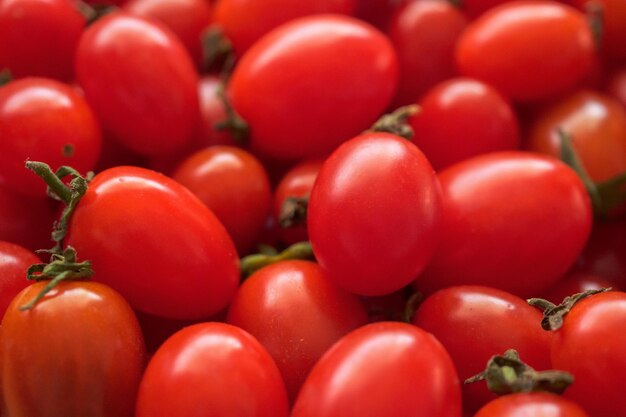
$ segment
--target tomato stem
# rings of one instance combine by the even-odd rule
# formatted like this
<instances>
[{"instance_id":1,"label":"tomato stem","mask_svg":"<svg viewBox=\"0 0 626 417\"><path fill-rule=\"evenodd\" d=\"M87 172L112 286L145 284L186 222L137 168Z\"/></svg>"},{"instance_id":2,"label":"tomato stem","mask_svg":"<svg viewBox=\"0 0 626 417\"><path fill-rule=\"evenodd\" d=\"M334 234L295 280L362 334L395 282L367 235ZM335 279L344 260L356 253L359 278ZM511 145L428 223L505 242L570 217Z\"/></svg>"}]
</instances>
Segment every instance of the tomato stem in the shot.
<instances>
[{"instance_id":1,"label":"tomato stem","mask_svg":"<svg viewBox=\"0 0 626 417\"><path fill-rule=\"evenodd\" d=\"M513 349L509 349L502 355L495 355L488 362L486 369L482 372L464 381L465 385L485 380L490 391L498 394L521 393L544 391L561 394L573 383L573 376L567 372L554 370L538 371L521 361L518 353Z\"/></svg>"},{"instance_id":2,"label":"tomato stem","mask_svg":"<svg viewBox=\"0 0 626 417\"><path fill-rule=\"evenodd\" d=\"M384 132L391 133L409 140L412 138L414 133L412 128L408 123L408 119L419 112L419 106L417 104L400 107L391 113L384 115L373 124L371 128L365 132Z\"/></svg>"},{"instance_id":3,"label":"tomato stem","mask_svg":"<svg viewBox=\"0 0 626 417\"><path fill-rule=\"evenodd\" d=\"M0 70L0 87L5 85L12 81L13 79L11 71L7 68Z\"/></svg>"},{"instance_id":4,"label":"tomato stem","mask_svg":"<svg viewBox=\"0 0 626 417\"><path fill-rule=\"evenodd\" d=\"M604 33L604 9L600 2L594 1L588 1L585 5L585 11L589 27L593 35L594 42L597 50L601 50L602 48Z\"/></svg>"},{"instance_id":5,"label":"tomato stem","mask_svg":"<svg viewBox=\"0 0 626 417\"><path fill-rule=\"evenodd\" d=\"M309 198L309 196L298 197L291 196L286 198L281 207L278 220L279 224L283 229L305 224L306 220Z\"/></svg>"},{"instance_id":6,"label":"tomato stem","mask_svg":"<svg viewBox=\"0 0 626 417\"><path fill-rule=\"evenodd\" d=\"M221 64L222 72L231 70L235 59L235 53L231 41L227 38L219 27L213 26L203 32L201 39L202 47L202 69L204 72L208 72L216 68Z\"/></svg>"},{"instance_id":7,"label":"tomato stem","mask_svg":"<svg viewBox=\"0 0 626 417\"><path fill-rule=\"evenodd\" d=\"M314 259L314 255L309 241L305 241L296 243L288 247L281 252L275 255L267 254L254 254L246 256L241 260L241 272L244 279L256 271L264 267L284 260L303 259Z\"/></svg>"}]
</instances>

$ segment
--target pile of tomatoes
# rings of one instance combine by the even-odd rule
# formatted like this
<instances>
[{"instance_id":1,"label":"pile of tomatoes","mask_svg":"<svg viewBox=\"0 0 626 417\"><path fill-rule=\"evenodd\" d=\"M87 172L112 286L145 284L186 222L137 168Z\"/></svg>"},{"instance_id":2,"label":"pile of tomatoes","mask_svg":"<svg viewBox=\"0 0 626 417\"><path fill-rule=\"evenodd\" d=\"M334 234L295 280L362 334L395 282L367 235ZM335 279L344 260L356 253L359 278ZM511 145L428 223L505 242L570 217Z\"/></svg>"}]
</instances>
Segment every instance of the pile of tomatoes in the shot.
<instances>
[{"instance_id":1,"label":"pile of tomatoes","mask_svg":"<svg viewBox=\"0 0 626 417\"><path fill-rule=\"evenodd\" d=\"M626 81L626 0L110 0L107 4L72 0L0 0L0 164L0 415L4 417L207 417L384 417L625 417L626 400L621 383L626 371Z\"/></svg>"}]
</instances>

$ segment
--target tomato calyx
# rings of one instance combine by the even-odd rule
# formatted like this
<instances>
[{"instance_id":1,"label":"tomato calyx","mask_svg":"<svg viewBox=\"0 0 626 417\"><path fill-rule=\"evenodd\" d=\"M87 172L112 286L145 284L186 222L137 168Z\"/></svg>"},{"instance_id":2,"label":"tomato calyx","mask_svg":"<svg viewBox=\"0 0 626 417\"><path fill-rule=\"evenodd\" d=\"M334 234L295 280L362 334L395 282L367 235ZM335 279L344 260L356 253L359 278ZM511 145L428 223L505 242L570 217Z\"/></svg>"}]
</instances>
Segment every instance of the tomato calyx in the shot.
<instances>
[{"instance_id":1,"label":"tomato calyx","mask_svg":"<svg viewBox=\"0 0 626 417\"><path fill-rule=\"evenodd\" d=\"M235 59L235 54L232 43L224 34L220 27L212 26L205 30L201 35L202 55L202 71L209 72L221 68L223 73L231 70Z\"/></svg>"},{"instance_id":2,"label":"tomato calyx","mask_svg":"<svg viewBox=\"0 0 626 417\"><path fill-rule=\"evenodd\" d=\"M268 251L264 253L251 254L242 258L240 263L242 276L244 279L246 278L256 271L264 267L281 261L290 260L314 260L314 254L310 242L306 241L302 241L289 246L281 252L273 254Z\"/></svg>"},{"instance_id":3,"label":"tomato calyx","mask_svg":"<svg viewBox=\"0 0 626 417\"><path fill-rule=\"evenodd\" d=\"M287 197L281 206L278 222L281 228L289 228L305 224L306 222L307 211L309 200L309 195L300 197L293 196Z\"/></svg>"},{"instance_id":4,"label":"tomato calyx","mask_svg":"<svg viewBox=\"0 0 626 417\"><path fill-rule=\"evenodd\" d=\"M3 68L5 69L0 70L0 87L1 87L7 84L13 80L13 78L11 72L8 68Z\"/></svg>"},{"instance_id":5,"label":"tomato calyx","mask_svg":"<svg viewBox=\"0 0 626 417\"><path fill-rule=\"evenodd\" d=\"M522 393L536 392L540 391L561 394L573 383L574 379L572 375L566 372L555 370L537 371L522 361L521 360L517 351L513 349L509 349L502 355L494 355L488 362L486 369L482 372L464 381L467 384L485 380L490 391L499 394Z\"/></svg>"},{"instance_id":6,"label":"tomato calyx","mask_svg":"<svg viewBox=\"0 0 626 417\"><path fill-rule=\"evenodd\" d=\"M565 298L558 306L547 300L539 298L532 298L526 301L532 306L538 308L543 311L543 317L541 323L542 328L548 331L557 330L562 327L564 318L579 301L590 296L613 290L610 288L589 290L581 293L574 294Z\"/></svg>"},{"instance_id":7,"label":"tomato calyx","mask_svg":"<svg viewBox=\"0 0 626 417\"><path fill-rule=\"evenodd\" d=\"M366 133L377 132L384 132L394 134L409 140L413 137L414 132L408 121L409 118L415 115L419 112L419 106L415 104L412 105L402 106L390 113L384 115L379 118Z\"/></svg>"}]
</instances>

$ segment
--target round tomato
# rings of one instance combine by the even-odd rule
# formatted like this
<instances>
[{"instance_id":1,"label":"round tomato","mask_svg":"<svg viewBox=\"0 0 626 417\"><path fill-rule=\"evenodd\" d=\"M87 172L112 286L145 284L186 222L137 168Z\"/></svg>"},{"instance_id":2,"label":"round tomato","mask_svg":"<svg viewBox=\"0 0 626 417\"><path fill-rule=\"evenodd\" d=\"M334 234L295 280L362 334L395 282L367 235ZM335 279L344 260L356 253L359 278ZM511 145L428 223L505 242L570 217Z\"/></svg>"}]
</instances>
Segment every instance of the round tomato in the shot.
<instances>
[{"instance_id":1,"label":"round tomato","mask_svg":"<svg viewBox=\"0 0 626 417\"><path fill-rule=\"evenodd\" d=\"M102 284L94 282L61 282L31 309L23 311L19 308L32 301L48 282L42 281L27 287L15 297L3 318L0 336L0 361L2 365L2 391L6 415L17 417L43 417L54 416L77 417L91 416L114 417L133 417L137 391L146 360L144 341L136 317L128 304L117 292Z\"/></svg>"},{"instance_id":2,"label":"round tomato","mask_svg":"<svg viewBox=\"0 0 626 417\"><path fill-rule=\"evenodd\" d=\"M461 397L459 383L453 364L448 354L434 336L415 326L396 322L379 322L363 326L349 333L332 346L316 364L306 380L292 410L292 417L341 417L350 416L373 417L387 416L402 417L461 417Z\"/></svg>"},{"instance_id":3,"label":"round tomato","mask_svg":"<svg viewBox=\"0 0 626 417\"><path fill-rule=\"evenodd\" d=\"M592 211L589 197L583 183L572 169L555 158L519 151L492 153L472 158L451 166L438 174L443 192L443 199L441 243L424 274L418 278L417 287L427 292L455 285L482 285L498 288L523 297L533 296L553 285L572 266L583 249L591 231Z\"/></svg>"},{"instance_id":4,"label":"round tomato","mask_svg":"<svg viewBox=\"0 0 626 417\"><path fill-rule=\"evenodd\" d=\"M308 207L308 230L311 244L317 260L327 272L329 278L345 289L361 295L382 295L398 290L413 281L429 262L439 241L441 197L437 178L429 162L419 149L409 141L389 133L367 133L358 136L340 146L323 164L312 190Z\"/></svg>"},{"instance_id":5,"label":"round tomato","mask_svg":"<svg viewBox=\"0 0 626 417\"><path fill-rule=\"evenodd\" d=\"M30 250L16 244L5 241L0 241L0 317L3 315L13 298L24 288L29 285L26 275L27 270L30 266L41 262L38 256Z\"/></svg>"},{"instance_id":6,"label":"round tomato","mask_svg":"<svg viewBox=\"0 0 626 417\"><path fill-rule=\"evenodd\" d=\"M235 68L228 86L228 94L236 111L248 122L250 130L250 147L266 156L278 159L298 159L324 156L344 141L370 127L387 107L396 91L398 72L397 58L393 46L386 36L366 23L347 16L335 15L317 15L293 20L280 26L263 37L243 56Z\"/></svg>"},{"instance_id":7,"label":"round tomato","mask_svg":"<svg viewBox=\"0 0 626 417\"><path fill-rule=\"evenodd\" d=\"M268 353L255 338L240 328L223 323L209 322L192 325L179 331L166 340L151 359L140 384L135 417L159 417L166 416L189 417L286 417L290 414L286 391L278 369Z\"/></svg>"},{"instance_id":8,"label":"round tomato","mask_svg":"<svg viewBox=\"0 0 626 417\"><path fill-rule=\"evenodd\" d=\"M105 283L120 292L135 309L146 313L177 319L191 319L206 318L226 307L235 293L239 280L238 256L234 245L224 227L210 210L184 186L161 174L139 167L116 167L102 172L95 176L73 215L69 224L68 245L76 248L79 258L93 261L94 280Z\"/></svg>"},{"instance_id":9,"label":"round tomato","mask_svg":"<svg viewBox=\"0 0 626 417\"><path fill-rule=\"evenodd\" d=\"M535 392L531 393L519 393L506 395L492 401L486 405L473 416L476 417L522 417L526 416L543 417L591 417L582 408L575 403L564 398L558 395L544 392Z\"/></svg>"},{"instance_id":10,"label":"round tomato","mask_svg":"<svg viewBox=\"0 0 626 417\"><path fill-rule=\"evenodd\" d=\"M488 11L472 22L460 37L456 48L456 61L460 72L464 75L476 78L491 84L511 99L521 101L543 100L564 92L580 83L590 70L594 55L594 37L584 14L570 6L551 1L521 0L503 4Z\"/></svg>"}]
</instances>

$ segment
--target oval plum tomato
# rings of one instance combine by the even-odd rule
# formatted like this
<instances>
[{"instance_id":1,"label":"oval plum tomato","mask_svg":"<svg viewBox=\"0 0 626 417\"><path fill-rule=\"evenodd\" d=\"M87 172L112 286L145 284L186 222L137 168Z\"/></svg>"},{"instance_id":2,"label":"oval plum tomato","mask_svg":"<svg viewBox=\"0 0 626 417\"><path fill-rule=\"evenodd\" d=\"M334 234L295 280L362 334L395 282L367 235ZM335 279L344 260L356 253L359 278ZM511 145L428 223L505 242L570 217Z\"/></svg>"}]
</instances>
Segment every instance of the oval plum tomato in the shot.
<instances>
[{"instance_id":1,"label":"oval plum tomato","mask_svg":"<svg viewBox=\"0 0 626 417\"><path fill-rule=\"evenodd\" d=\"M71 417L97 416L108 417L133 417L137 391L146 360L146 354L142 334L133 311L125 300L111 288L97 282L61 282L30 310L23 311L19 308L33 299L47 283L42 281L28 287L18 294L7 310L2 322L0 341L0 355L2 366L2 389L7 415L18 417L66 416Z\"/></svg>"},{"instance_id":2,"label":"oval plum tomato","mask_svg":"<svg viewBox=\"0 0 626 417\"><path fill-rule=\"evenodd\" d=\"M24 167L25 160L34 160L45 161L55 169L63 165L70 165L81 172L87 172L94 168L99 157L102 139L99 125L91 109L84 99L69 86L54 80L30 77L13 81L0 89L0 148L0 183L16 192L29 196L46 198L46 186L38 177Z\"/></svg>"},{"instance_id":3,"label":"oval plum tomato","mask_svg":"<svg viewBox=\"0 0 626 417\"><path fill-rule=\"evenodd\" d=\"M441 198L437 178L429 162L419 149L409 141L389 133L366 133L358 136L340 146L323 164L311 193L308 209L308 230L311 244L317 260L327 272L329 278L345 289L361 295L382 295L398 290L413 281L431 259L439 240Z\"/></svg>"},{"instance_id":4,"label":"oval plum tomato","mask_svg":"<svg viewBox=\"0 0 626 417\"><path fill-rule=\"evenodd\" d=\"M27 270L30 266L41 262L38 256L33 252L19 245L5 241L0 241L0 318L4 313L12 300L20 291L30 284L26 277Z\"/></svg>"},{"instance_id":5,"label":"oval plum tomato","mask_svg":"<svg viewBox=\"0 0 626 417\"><path fill-rule=\"evenodd\" d=\"M154 156L171 153L183 148L190 140L198 120L198 86L199 78L189 54L173 32L157 22L121 12L113 12L98 20L85 31L79 43L76 55L76 77L88 101L105 129L125 146L141 155Z\"/></svg>"},{"instance_id":6,"label":"oval plum tomato","mask_svg":"<svg viewBox=\"0 0 626 417\"><path fill-rule=\"evenodd\" d=\"M456 56L457 66L463 75L479 79L492 85L509 98L518 101L531 101L547 99L564 92L580 83L590 70L595 52L593 35L584 14L570 6L551 1L521 0L503 4L490 10L471 23L460 37L457 45Z\"/></svg>"},{"instance_id":7,"label":"oval plum tomato","mask_svg":"<svg viewBox=\"0 0 626 417\"><path fill-rule=\"evenodd\" d=\"M280 0L266 0L262 1L248 0L220 0L215 3L213 11L213 20L215 24L231 42L236 53L240 56L255 42L262 36L276 27L291 20L309 15L327 13L353 14L355 8L356 0L312 0L302 1Z\"/></svg>"},{"instance_id":8,"label":"oval plum tomato","mask_svg":"<svg viewBox=\"0 0 626 417\"><path fill-rule=\"evenodd\" d=\"M301 159L325 156L342 142L369 128L386 108L396 91L398 72L397 58L393 46L386 36L368 24L347 16L335 15L318 15L293 20L275 29L263 37L244 55L236 66L229 83L228 92L235 110L248 122L250 129L250 146L265 156L279 159Z\"/></svg>"},{"instance_id":9,"label":"oval plum tomato","mask_svg":"<svg viewBox=\"0 0 626 417\"><path fill-rule=\"evenodd\" d=\"M492 401L486 405L473 416L476 417L522 417L526 416L543 417L591 417L579 405L560 396L555 394L544 392L533 392L531 393L520 393L505 395Z\"/></svg>"},{"instance_id":10,"label":"oval plum tomato","mask_svg":"<svg viewBox=\"0 0 626 417\"><path fill-rule=\"evenodd\" d=\"M306 213L302 219L297 218L298 200L305 201L307 206L313 185L323 162L322 160L306 160L292 167L280 180L274 192L273 209L273 214L275 218L280 224L281 218L285 217L287 212L295 214L287 216L291 219L286 223L283 219L279 232L282 241L288 245L308 240ZM288 202L289 200L295 203L293 204Z\"/></svg>"},{"instance_id":11,"label":"oval plum tomato","mask_svg":"<svg viewBox=\"0 0 626 417\"><path fill-rule=\"evenodd\" d=\"M553 285L572 265L583 249L591 230L592 212L589 198L583 183L572 169L555 158L519 151L492 153L472 158L453 165L438 173L443 192L442 241L426 271L417 281L417 287L427 292L455 285L483 285L501 289L523 297L533 296Z\"/></svg>"},{"instance_id":12,"label":"oval plum tomato","mask_svg":"<svg viewBox=\"0 0 626 417\"><path fill-rule=\"evenodd\" d=\"M593 417L619 416L626 415L626 399L623 388L623 377L626 373L626 359L624 355L626 348L626 335L623 330L626 322L626 292L611 291L587 297L574 306L564 318L562 327L554 332L551 353L553 367L572 373L576 382L565 392L565 397L577 402Z\"/></svg>"},{"instance_id":13,"label":"oval plum tomato","mask_svg":"<svg viewBox=\"0 0 626 417\"><path fill-rule=\"evenodd\" d=\"M123 9L135 15L158 20L165 24L168 28L172 30L184 45L199 69L202 62L202 35L204 31L209 25L211 21L211 9L209 3L205 0L130 0L124 4Z\"/></svg>"},{"instance_id":14,"label":"oval plum tomato","mask_svg":"<svg viewBox=\"0 0 626 417\"><path fill-rule=\"evenodd\" d=\"M72 1L64 0L2 0L0 5L0 70L9 69L12 75L16 78L31 76L49 77L63 81L71 81L74 73L74 55L81 35L85 26L86 21Z\"/></svg>"},{"instance_id":15,"label":"oval plum tomato","mask_svg":"<svg viewBox=\"0 0 626 417\"><path fill-rule=\"evenodd\" d=\"M454 76L456 72L454 61L454 49L457 39L467 24L467 20L463 15L451 2L438 0L407 1L396 11L389 25L388 33L397 51L400 68L400 79L393 107L415 103L426 91L436 84Z\"/></svg>"},{"instance_id":16,"label":"oval plum tomato","mask_svg":"<svg viewBox=\"0 0 626 417\"><path fill-rule=\"evenodd\" d=\"M523 299L509 293L493 288L477 286L456 286L440 290L427 297L419 307L412 319L412 323L431 333L440 341L452 358L460 379L464 380L482 371L490 358L494 355L512 348L519 352L520 357L532 367L539 370L550 369L550 334L541 329L537 323L541 321L541 313L532 307ZM466 410L474 412L496 396L490 393L484 383L476 383L463 386L463 405Z\"/></svg>"},{"instance_id":17,"label":"oval plum tomato","mask_svg":"<svg viewBox=\"0 0 626 417\"><path fill-rule=\"evenodd\" d=\"M379 322L366 325L349 333L332 346L316 364L305 382L293 408L292 417L337 417L350 416L373 417L387 416L402 417L461 417L461 397L458 378L449 355L435 337L415 326L397 322Z\"/></svg>"},{"instance_id":18,"label":"oval plum tomato","mask_svg":"<svg viewBox=\"0 0 626 417\"><path fill-rule=\"evenodd\" d=\"M288 417L289 407L285 387L275 363L267 352L255 338L240 328L222 323L210 322L189 326L172 335L157 351L150 361L140 384L135 417L160 417L165 416L192 417Z\"/></svg>"},{"instance_id":19,"label":"oval plum tomato","mask_svg":"<svg viewBox=\"0 0 626 417\"><path fill-rule=\"evenodd\" d=\"M213 146L195 152L182 161L171 177L186 187L200 199L216 216L225 227L235 244L240 255L245 255L254 249L271 208L271 188L268 176L262 164L250 153L240 148L225 146Z\"/></svg>"},{"instance_id":20,"label":"oval plum tomato","mask_svg":"<svg viewBox=\"0 0 626 417\"><path fill-rule=\"evenodd\" d=\"M553 104L542 109L537 117L530 123L527 140L528 149L558 157L561 151L561 144L558 128L571 137L572 145L576 151L586 171L593 180L599 182L620 174L626 171L626 110L617 100L606 94L592 90L581 90L567 96Z\"/></svg>"},{"instance_id":21,"label":"oval plum tomato","mask_svg":"<svg viewBox=\"0 0 626 417\"><path fill-rule=\"evenodd\" d=\"M254 336L268 351L276 363L281 373L291 400L294 400L301 386L310 370L328 348L345 334L367 323L367 312L356 296L346 292L327 280L321 268L313 262L296 260L289 260L270 265L259 270L246 279L238 291L229 308L227 322L242 328Z\"/></svg>"},{"instance_id":22,"label":"oval plum tomato","mask_svg":"<svg viewBox=\"0 0 626 417\"><path fill-rule=\"evenodd\" d=\"M471 157L490 152L517 149L520 145L520 135L518 121L515 111L509 102L496 90L487 84L468 78L454 78L433 86L418 102L421 110L408 120L414 132L413 141L424 153L435 169L439 170L455 163Z\"/></svg>"},{"instance_id":23,"label":"oval plum tomato","mask_svg":"<svg viewBox=\"0 0 626 417\"><path fill-rule=\"evenodd\" d=\"M227 307L235 292L239 281L238 257L233 243L224 227L210 210L185 187L164 175L139 167L115 167L97 174L89 185L89 189L81 200L69 224L67 244L75 248L81 258L92 260L95 280L105 283L120 292L136 310L151 314L176 319L190 319L205 318Z\"/></svg>"}]
</instances>

